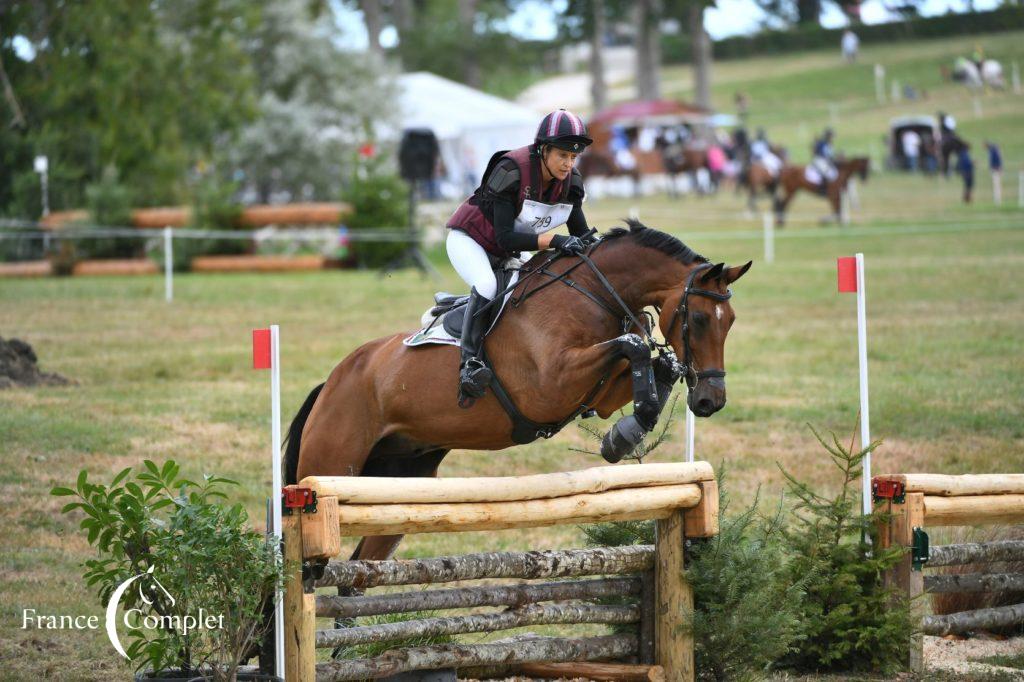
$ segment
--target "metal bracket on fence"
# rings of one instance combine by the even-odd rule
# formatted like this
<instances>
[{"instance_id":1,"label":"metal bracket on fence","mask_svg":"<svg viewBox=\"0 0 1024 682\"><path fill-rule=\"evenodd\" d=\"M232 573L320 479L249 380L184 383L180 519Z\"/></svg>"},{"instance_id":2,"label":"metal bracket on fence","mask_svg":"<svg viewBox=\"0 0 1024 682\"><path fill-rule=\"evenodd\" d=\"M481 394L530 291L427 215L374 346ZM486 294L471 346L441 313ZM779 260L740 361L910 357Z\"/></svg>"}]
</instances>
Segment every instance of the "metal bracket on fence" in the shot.
<instances>
[{"instance_id":1,"label":"metal bracket on fence","mask_svg":"<svg viewBox=\"0 0 1024 682\"><path fill-rule=\"evenodd\" d=\"M309 488L305 488L290 486L282 489L282 515L291 515L295 509L301 513L315 513L317 509L317 496L315 491Z\"/></svg>"},{"instance_id":2,"label":"metal bracket on fence","mask_svg":"<svg viewBox=\"0 0 1024 682\"><path fill-rule=\"evenodd\" d=\"M923 528L919 527L914 527L912 534L912 546L911 550L912 570L921 571L924 565L929 559L929 537Z\"/></svg>"},{"instance_id":3,"label":"metal bracket on fence","mask_svg":"<svg viewBox=\"0 0 1024 682\"><path fill-rule=\"evenodd\" d=\"M905 502L905 485L901 482L877 479L872 481L872 495L874 503L884 500L890 500L894 503L899 504Z\"/></svg>"}]
</instances>

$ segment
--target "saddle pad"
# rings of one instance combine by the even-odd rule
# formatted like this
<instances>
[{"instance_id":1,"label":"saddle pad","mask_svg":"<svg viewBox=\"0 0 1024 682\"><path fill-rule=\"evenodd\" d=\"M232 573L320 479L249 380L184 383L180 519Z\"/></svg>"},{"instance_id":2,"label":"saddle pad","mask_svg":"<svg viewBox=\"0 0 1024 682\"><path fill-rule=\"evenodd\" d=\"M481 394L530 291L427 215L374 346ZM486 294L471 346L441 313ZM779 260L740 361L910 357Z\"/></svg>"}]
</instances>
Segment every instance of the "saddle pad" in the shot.
<instances>
[{"instance_id":1,"label":"saddle pad","mask_svg":"<svg viewBox=\"0 0 1024 682\"><path fill-rule=\"evenodd\" d=\"M822 174L812 165L807 165L805 169L805 178L809 183L817 185L822 183Z\"/></svg>"},{"instance_id":2,"label":"saddle pad","mask_svg":"<svg viewBox=\"0 0 1024 682\"><path fill-rule=\"evenodd\" d=\"M460 305L437 317L430 316L429 309L421 321L425 325L422 329L404 339L403 344L411 347L430 344L436 344L460 346L460 340L445 328L461 329L465 309L465 305ZM513 291L511 288L503 298L500 309L487 331L489 334L503 314ZM510 287L519 280L519 271L514 269L505 287ZM450 322L446 319L450 316L459 318Z\"/></svg>"}]
</instances>

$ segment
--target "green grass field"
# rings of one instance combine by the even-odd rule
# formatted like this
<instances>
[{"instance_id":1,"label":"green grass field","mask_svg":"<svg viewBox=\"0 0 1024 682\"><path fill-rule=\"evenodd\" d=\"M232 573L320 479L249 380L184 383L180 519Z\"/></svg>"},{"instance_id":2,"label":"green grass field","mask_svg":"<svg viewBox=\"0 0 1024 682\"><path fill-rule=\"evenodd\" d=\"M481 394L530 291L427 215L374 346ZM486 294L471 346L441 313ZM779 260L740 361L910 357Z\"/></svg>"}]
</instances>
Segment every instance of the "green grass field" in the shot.
<instances>
[{"instance_id":1,"label":"green grass field","mask_svg":"<svg viewBox=\"0 0 1024 682\"><path fill-rule=\"evenodd\" d=\"M728 190L713 198L610 200L587 203L588 218L604 230L635 209L648 224L673 233L710 258L736 264L753 258L755 267L734 289L737 319L727 346L729 404L719 415L697 422L697 456L729 469L728 485L737 502L751 499L759 485L769 501L783 490L778 465L825 488L833 481L827 458L806 425L850 439L858 409L855 297L836 293L835 258L862 250L867 257L872 436L884 440L875 457L875 472L919 471L950 472L1024 472L1024 211L991 205L985 173L980 172L979 204L960 205L958 181L876 175L860 187L861 205L848 229L816 227L825 203L806 195L795 202L793 226L778 235L775 264L763 263L759 218L744 217L742 201ZM0 665L6 679L90 679L124 672L101 631L53 632L20 629L22 608L70 615L102 613L96 598L81 582L79 563L92 555L73 518L58 515L61 502L47 494L52 485L68 485L82 467L101 480L125 466L174 457L189 474L214 473L241 481L239 495L260 527L270 483L268 376L250 369L250 329L273 323L281 324L284 410L287 419L338 360L368 339L415 326L433 291L462 287L436 246L430 253L444 277L437 283L405 271L383 279L368 271L275 275L184 275L177 278L175 303L163 303L163 281L157 277L0 280L0 336L23 338L35 347L43 368L76 379L77 387L0 391L0 479L4 490ZM804 115L811 130L824 123L832 73L842 71L832 53L723 64L715 69L722 97L741 87L751 93L758 116L777 121L779 137ZM500 452L452 452L442 467L442 475L508 475L565 470L602 464L601 457L571 450L595 446L583 431L573 425L551 440ZM548 548L580 544L579 529L569 527L466 535L432 535L409 538L399 551L405 556L512 548ZM1022 98L1003 94L990 96L976 130L999 127L1009 162L1018 164L1024 151ZM923 43L876 49L892 72L924 75L952 47ZM878 138L896 107L872 108L870 80L855 98L864 110L840 124L840 141ZM684 439L680 418L653 460L680 460ZM986 49L1019 55L1021 34L986 37ZM922 80L934 93L922 110L930 113L954 93ZM668 73L666 89L685 87L682 76ZM943 103L970 126L970 101L965 111ZM876 59L869 45L863 64Z\"/></svg>"}]
</instances>

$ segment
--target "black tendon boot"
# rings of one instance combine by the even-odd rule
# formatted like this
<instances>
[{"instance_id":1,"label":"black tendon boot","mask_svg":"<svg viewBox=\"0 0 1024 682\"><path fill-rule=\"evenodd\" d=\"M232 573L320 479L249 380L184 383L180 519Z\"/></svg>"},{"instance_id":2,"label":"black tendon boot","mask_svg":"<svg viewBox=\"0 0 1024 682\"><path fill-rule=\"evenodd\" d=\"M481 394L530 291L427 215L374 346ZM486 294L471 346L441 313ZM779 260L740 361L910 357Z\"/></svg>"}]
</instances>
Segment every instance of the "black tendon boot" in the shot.
<instances>
[{"instance_id":1,"label":"black tendon boot","mask_svg":"<svg viewBox=\"0 0 1024 682\"><path fill-rule=\"evenodd\" d=\"M469 408L472 404L474 399L483 397L486 389L493 378L493 373L484 363L480 357L487 316L474 314L488 301L473 288L466 306L461 339L462 352L459 383L460 397L460 406Z\"/></svg>"}]
</instances>

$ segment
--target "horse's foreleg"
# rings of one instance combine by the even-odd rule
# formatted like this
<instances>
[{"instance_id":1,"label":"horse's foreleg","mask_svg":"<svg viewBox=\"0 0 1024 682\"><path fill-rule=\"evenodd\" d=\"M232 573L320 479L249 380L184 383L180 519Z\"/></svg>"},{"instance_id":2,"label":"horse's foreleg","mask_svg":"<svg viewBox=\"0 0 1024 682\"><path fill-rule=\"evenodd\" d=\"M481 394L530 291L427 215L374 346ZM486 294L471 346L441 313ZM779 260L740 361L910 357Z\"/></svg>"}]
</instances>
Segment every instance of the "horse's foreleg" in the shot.
<instances>
[{"instance_id":1,"label":"horse's foreleg","mask_svg":"<svg viewBox=\"0 0 1024 682\"><path fill-rule=\"evenodd\" d=\"M679 376L674 371L674 365L666 361L652 361L650 349L639 335L630 333L600 345L610 349L612 359L625 358L629 363L632 382L633 413L618 420L602 440L601 454L609 462L617 462L630 453L655 426L671 391L673 383Z\"/></svg>"}]
</instances>

